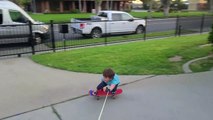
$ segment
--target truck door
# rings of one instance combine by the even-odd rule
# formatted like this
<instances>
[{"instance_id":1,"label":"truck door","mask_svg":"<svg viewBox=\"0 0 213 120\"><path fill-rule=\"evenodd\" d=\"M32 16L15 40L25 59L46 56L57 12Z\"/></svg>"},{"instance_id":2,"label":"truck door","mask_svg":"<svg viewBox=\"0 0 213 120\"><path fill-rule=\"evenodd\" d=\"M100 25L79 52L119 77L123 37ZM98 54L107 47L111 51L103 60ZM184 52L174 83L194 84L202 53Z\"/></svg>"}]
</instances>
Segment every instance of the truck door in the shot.
<instances>
[{"instance_id":1,"label":"truck door","mask_svg":"<svg viewBox=\"0 0 213 120\"><path fill-rule=\"evenodd\" d=\"M129 15L125 13L122 13L122 20L124 21L123 26L124 27L125 26L126 33L127 32L131 32L136 30L137 26L136 22L134 21L133 17L132 17Z\"/></svg>"},{"instance_id":2,"label":"truck door","mask_svg":"<svg viewBox=\"0 0 213 120\"><path fill-rule=\"evenodd\" d=\"M120 21L122 20L122 15L119 13L112 13L112 21L109 22L110 32L113 33L117 33L125 31L126 28L125 27L124 25L123 27L124 21Z\"/></svg>"},{"instance_id":3,"label":"truck door","mask_svg":"<svg viewBox=\"0 0 213 120\"><path fill-rule=\"evenodd\" d=\"M25 36L29 35L30 31L29 30L29 26L27 25L28 21L28 19L20 12L16 10L10 10L8 11L9 13L10 18L12 22L13 23L10 23L8 27L6 26L4 26L8 29L6 30L9 30L11 35L18 36Z\"/></svg>"}]
</instances>

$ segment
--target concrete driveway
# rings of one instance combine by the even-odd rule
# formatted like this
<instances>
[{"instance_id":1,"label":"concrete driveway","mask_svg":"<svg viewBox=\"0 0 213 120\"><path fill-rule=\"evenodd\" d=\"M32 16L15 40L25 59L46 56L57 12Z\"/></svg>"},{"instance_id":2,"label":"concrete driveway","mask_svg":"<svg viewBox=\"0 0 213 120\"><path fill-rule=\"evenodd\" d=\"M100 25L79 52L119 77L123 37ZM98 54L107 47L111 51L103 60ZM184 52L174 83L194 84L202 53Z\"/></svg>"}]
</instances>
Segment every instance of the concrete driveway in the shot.
<instances>
[{"instance_id":1,"label":"concrete driveway","mask_svg":"<svg viewBox=\"0 0 213 120\"><path fill-rule=\"evenodd\" d=\"M17 114L31 110L37 109L46 106L60 102L69 100L87 94L89 89L94 89L98 83L101 75L95 74L86 74L71 72L49 68L35 63L28 58L22 58L4 59L0 59L0 101L0 118L2 118ZM150 77L148 76L121 76L122 83L126 83L143 78Z\"/></svg>"},{"instance_id":2,"label":"concrete driveway","mask_svg":"<svg viewBox=\"0 0 213 120\"><path fill-rule=\"evenodd\" d=\"M81 120L94 120L98 118L104 99L104 98L98 101L94 98L86 95L89 89L94 88L99 82L100 75L92 74L84 74L48 68L34 63L29 58L17 58L13 59L8 59L0 60L0 119L13 120L68 120L72 119ZM115 100L109 98L108 100L102 116L102 120L112 119L121 120L136 120L140 119L151 120L209 120L213 119L213 81L212 77L213 71L193 74L173 75L149 76L121 76L122 83L128 83L120 87L125 91L122 95L118 96Z\"/></svg>"}]
</instances>

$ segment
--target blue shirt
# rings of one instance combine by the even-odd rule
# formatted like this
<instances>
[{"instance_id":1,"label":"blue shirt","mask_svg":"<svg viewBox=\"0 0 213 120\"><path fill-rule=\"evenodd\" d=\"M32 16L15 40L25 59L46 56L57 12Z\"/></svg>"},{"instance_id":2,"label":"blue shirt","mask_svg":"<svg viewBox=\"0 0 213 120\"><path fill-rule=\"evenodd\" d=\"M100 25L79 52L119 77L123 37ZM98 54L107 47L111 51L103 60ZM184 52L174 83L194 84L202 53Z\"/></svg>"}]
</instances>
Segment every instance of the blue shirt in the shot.
<instances>
[{"instance_id":1,"label":"blue shirt","mask_svg":"<svg viewBox=\"0 0 213 120\"><path fill-rule=\"evenodd\" d=\"M108 82L107 81L107 85L112 85L112 84L116 85L120 83L120 80L118 75L116 73L114 77L114 78ZM103 77L102 80L103 82Z\"/></svg>"}]
</instances>

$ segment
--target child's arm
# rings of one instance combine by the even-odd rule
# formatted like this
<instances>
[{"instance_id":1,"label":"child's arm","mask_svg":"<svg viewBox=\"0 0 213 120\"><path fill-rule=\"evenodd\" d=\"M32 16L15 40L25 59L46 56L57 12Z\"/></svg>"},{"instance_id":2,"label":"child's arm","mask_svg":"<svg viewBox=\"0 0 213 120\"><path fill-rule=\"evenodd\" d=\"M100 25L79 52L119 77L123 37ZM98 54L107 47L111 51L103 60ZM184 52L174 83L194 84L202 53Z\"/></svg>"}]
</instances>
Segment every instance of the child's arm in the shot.
<instances>
[{"instance_id":1,"label":"child's arm","mask_svg":"<svg viewBox=\"0 0 213 120\"><path fill-rule=\"evenodd\" d=\"M108 87L104 87L103 90L107 92L108 91L112 91L115 87L117 85L111 84L109 88Z\"/></svg>"},{"instance_id":2,"label":"child's arm","mask_svg":"<svg viewBox=\"0 0 213 120\"><path fill-rule=\"evenodd\" d=\"M115 87L116 85L115 84L111 84L110 88L109 88L111 92Z\"/></svg>"}]
</instances>

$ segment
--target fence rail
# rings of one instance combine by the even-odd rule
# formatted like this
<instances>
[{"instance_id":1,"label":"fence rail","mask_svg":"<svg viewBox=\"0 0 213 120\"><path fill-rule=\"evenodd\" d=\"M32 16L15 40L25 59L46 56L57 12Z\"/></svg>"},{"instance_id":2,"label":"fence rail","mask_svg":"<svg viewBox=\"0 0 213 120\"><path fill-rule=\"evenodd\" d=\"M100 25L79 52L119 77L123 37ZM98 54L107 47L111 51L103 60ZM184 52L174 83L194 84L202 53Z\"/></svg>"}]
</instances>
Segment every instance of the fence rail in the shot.
<instances>
[{"instance_id":1,"label":"fence rail","mask_svg":"<svg viewBox=\"0 0 213 120\"><path fill-rule=\"evenodd\" d=\"M0 56L8 56L15 55L20 56L23 54L29 54L27 53L35 54L39 52L46 51L50 51L55 52L58 50L76 47L89 46L93 46L103 44L107 44L111 43L128 41L139 40L147 40L153 38L157 38L171 36L178 36L187 34L207 32L211 30L211 26L213 23L213 16L208 16L204 15L199 17L181 17L177 16L176 18L160 19L145 19L146 25L142 34L131 34L113 35L109 32L110 28L107 26L107 22L114 22L112 21L102 21L105 25L105 31L109 31L105 35L100 38L94 39L90 38L87 36L83 36L79 34L75 34L71 26L72 24L76 24L75 22L69 23L55 23L51 20L49 24L34 24L30 23L19 25L0 25ZM35 30L39 29L37 28L44 30L48 28L50 29L44 34L41 33ZM62 31L61 26L68 27L67 31ZM125 29L121 27L120 29Z\"/></svg>"}]
</instances>

